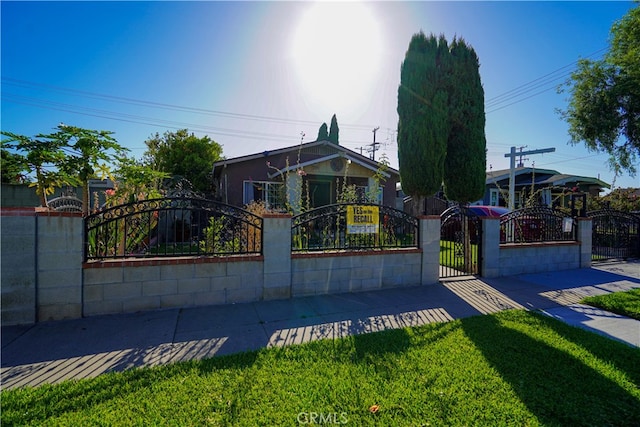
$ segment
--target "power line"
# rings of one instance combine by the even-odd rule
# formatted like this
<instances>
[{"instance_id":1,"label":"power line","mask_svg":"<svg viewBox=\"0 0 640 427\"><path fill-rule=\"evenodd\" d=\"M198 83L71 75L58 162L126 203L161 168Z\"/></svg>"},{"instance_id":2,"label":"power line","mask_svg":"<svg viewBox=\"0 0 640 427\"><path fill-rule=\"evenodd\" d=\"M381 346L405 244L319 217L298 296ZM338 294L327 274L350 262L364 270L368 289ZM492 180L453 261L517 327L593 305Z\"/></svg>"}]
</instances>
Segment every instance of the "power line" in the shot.
<instances>
[{"instance_id":1,"label":"power line","mask_svg":"<svg viewBox=\"0 0 640 427\"><path fill-rule=\"evenodd\" d=\"M162 119L130 114L79 106L17 95L4 92L3 99L8 102L56 111L60 111L123 122L142 124L150 126L174 129L182 129L187 128L191 131L217 135L250 139L257 140L280 141L297 140L297 138L290 135L273 134L215 127L193 123ZM362 142L345 140L340 142L344 145L353 144L359 144Z\"/></svg>"},{"instance_id":2,"label":"power line","mask_svg":"<svg viewBox=\"0 0 640 427\"><path fill-rule=\"evenodd\" d=\"M553 89L557 88L557 83L553 84L549 87L546 87L554 82L569 77L573 71L576 65L582 58L566 65L508 91L488 99L485 103L485 109L489 109L486 114L491 113L531 98ZM609 48L605 47L591 53L583 58L589 58L605 51ZM508 101L518 98L542 87L546 88L533 94L512 102ZM509 102L508 104L500 106L506 102ZM557 75L560 71L563 74Z\"/></svg>"},{"instance_id":3,"label":"power line","mask_svg":"<svg viewBox=\"0 0 640 427\"><path fill-rule=\"evenodd\" d=\"M32 82L3 76L2 80L4 84L30 89L35 88L48 90L48 91L65 93L91 99L97 99L110 102L121 103L133 105L144 106L152 108L187 112L245 120L261 121L275 123L299 125L318 125L315 121L302 120L264 116L229 112L157 102L85 91L39 83ZM367 130L371 128L371 125L344 124L340 124L342 128Z\"/></svg>"},{"instance_id":4,"label":"power line","mask_svg":"<svg viewBox=\"0 0 640 427\"><path fill-rule=\"evenodd\" d=\"M3 99L13 103L66 112L126 122L178 129L187 127L194 131L209 132L217 135L266 140L282 139L293 140L298 138L287 135L277 135L231 129L213 127L134 115L71 105L17 95L8 94L4 91ZM97 93L33 82L2 76L3 84L29 89L43 89L48 91L69 94L86 98L118 103L141 106L158 109L187 112L233 119L259 121L291 125L317 125L316 121L300 120L229 112L171 104ZM571 63L515 88L488 99L485 104L486 114L490 114L541 94L557 87L557 83L552 83L569 76L572 71L564 71L580 62L577 60ZM366 130L371 129L371 125L342 124L343 129ZM604 51L608 48L602 48L586 56L587 59ZM521 97L539 88L544 88L523 98ZM561 70L563 74L557 75ZM392 132L391 128L385 129ZM391 141L392 146L396 141Z\"/></svg>"}]
</instances>

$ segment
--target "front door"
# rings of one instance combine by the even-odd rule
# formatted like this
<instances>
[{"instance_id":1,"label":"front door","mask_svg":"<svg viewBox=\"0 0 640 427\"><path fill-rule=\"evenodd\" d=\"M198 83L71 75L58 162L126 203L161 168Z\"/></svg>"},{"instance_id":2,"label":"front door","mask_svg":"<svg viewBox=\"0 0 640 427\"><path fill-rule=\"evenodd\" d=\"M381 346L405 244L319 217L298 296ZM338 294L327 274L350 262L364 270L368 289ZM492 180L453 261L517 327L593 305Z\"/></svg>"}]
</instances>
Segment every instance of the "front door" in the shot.
<instances>
[{"instance_id":1,"label":"front door","mask_svg":"<svg viewBox=\"0 0 640 427\"><path fill-rule=\"evenodd\" d=\"M309 193L310 203L312 208L316 208L327 205L331 204L331 181L309 181Z\"/></svg>"}]
</instances>

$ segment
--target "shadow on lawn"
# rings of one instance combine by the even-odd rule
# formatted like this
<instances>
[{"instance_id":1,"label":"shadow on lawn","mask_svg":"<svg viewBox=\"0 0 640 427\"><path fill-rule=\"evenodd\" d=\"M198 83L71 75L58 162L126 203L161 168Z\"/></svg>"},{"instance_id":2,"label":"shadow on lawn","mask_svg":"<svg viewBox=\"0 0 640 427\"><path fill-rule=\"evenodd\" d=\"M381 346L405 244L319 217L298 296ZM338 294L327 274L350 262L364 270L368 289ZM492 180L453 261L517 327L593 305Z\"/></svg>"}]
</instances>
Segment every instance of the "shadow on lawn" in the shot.
<instances>
[{"instance_id":1,"label":"shadow on lawn","mask_svg":"<svg viewBox=\"0 0 640 427\"><path fill-rule=\"evenodd\" d=\"M640 385L640 349L632 347L626 344L607 338L598 339L596 345L591 334L585 334L583 330L577 327L573 327L549 317L540 315L540 321L547 327L553 330L561 336L584 349L599 359L615 366L615 368L625 373L634 384ZM616 351L612 351L615 347Z\"/></svg>"},{"instance_id":2,"label":"shadow on lawn","mask_svg":"<svg viewBox=\"0 0 640 427\"><path fill-rule=\"evenodd\" d=\"M486 359L510 385L519 398L543 424L574 425L632 425L637 426L640 421L640 400L616 383L571 355L525 333L508 327L500 322L501 317L522 316L524 312L507 312L502 316L485 316L462 320L462 326L466 334L483 354ZM552 319L537 315L542 323L557 332L565 339L577 344L605 362L613 358L605 350L616 344L605 338L576 329L575 333L566 333L568 327ZM625 358L620 367L626 373L635 372L630 379L637 380L637 351L633 357ZM626 349L617 348L612 353L620 352L625 353ZM538 326L531 324L532 331ZM628 355L633 355L630 347Z\"/></svg>"},{"instance_id":3,"label":"shadow on lawn","mask_svg":"<svg viewBox=\"0 0 640 427\"><path fill-rule=\"evenodd\" d=\"M250 351L198 361L192 361L155 368L127 369L116 374L104 374L94 379L77 381L73 380L54 385L45 385L27 390L28 398L22 398L8 397L3 395L1 419L1 425L27 425L44 421L51 418L101 405L114 399L135 399L138 392L155 386L161 381L169 381L174 378L186 376L191 369L196 369L203 373L210 373L216 370L231 369L242 369L254 365L261 351ZM45 408L44 412L34 412L29 402L39 401L38 407ZM19 397L25 390L10 391ZM19 415L19 420L13 420L8 417ZM55 387L57 392L51 392L50 387Z\"/></svg>"}]
</instances>

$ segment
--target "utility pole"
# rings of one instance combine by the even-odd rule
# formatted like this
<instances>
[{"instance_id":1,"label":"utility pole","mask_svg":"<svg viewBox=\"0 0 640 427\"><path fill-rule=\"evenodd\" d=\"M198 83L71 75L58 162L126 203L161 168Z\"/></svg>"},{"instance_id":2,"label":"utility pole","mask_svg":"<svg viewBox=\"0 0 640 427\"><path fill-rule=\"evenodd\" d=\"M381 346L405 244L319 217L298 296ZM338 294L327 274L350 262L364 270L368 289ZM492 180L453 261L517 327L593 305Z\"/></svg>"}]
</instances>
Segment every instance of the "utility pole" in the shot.
<instances>
[{"instance_id":1,"label":"utility pole","mask_svg":"<svg viewBox=\"0 0 640 427\"><path fill-rule=\"evenodd\" d=\"M372 132L373 132L373 143L368 145L371 147L373 147L369 150L372 154L371 159L375 161L375 153L377 150L379 145L380 144L376 143L376 133L379 129L379 125L378 127L374 128Z\"/></svg>"},{"instance_id":2,"label":"utility pole","mask_svg":"<svg viewBox=\"0 0 640 427\"><path fill-rule=\"evenodd\" d=\"M524 165L523 160L523 155L522 150L528 146L525 146L527 145L518 147L520 151L519 155L519 159L517 167L523 167ZM524 159L524 160L528 160L529 159Z\"/></svg>"},{"instance_id":3,"label":"utility pole","mask_svg":"<svg viewBox=\"0 0 640 427\"><path fill-rule=\"evenodd\" d=\"M513 211L515 207L515 160L518 155L521 158L526 155L539 154L553 152L555 152L555 148L550 148L534 150L523 152L521 147L519 153L516 152L516 147L512 146L509 153L504 154L504 156L510 158L510 166L509 189L509 195L508 208Z\"/></svg>"}]
</instances>

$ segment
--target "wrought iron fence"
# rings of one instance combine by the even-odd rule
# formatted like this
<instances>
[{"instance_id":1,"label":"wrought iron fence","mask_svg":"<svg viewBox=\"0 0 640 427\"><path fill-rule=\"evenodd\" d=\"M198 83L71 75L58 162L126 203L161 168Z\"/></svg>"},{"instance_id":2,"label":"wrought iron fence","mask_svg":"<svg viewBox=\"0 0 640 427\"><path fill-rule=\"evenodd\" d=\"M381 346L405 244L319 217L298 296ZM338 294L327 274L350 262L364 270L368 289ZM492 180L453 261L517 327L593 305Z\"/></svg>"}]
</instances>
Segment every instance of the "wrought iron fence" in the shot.
<instances>
[{"instance_id":1,"label":"wrought iron fence","mask_svg":"<svg viewBox=\"0 0 640 427\"><path fill-rule=\"evenodd\" d=\"M61 196L48 201L48 206L52 209L59 212L66 212L83 213L83 201L74 196Z\"/></svg>"},{"instance_id":2,"label":"wrought iron fence","mask_svg":"<svg viewBox=\"0 0 640 427\"><path fill-rule=\"evenodd\" d=\"M500 243L524 243L558 241L576 241L576 224L574 218L564 215L546 206L536 206L516 210L508 213L501 216L500 223Z\"/></svg>"},{"instance_id":3,"label":"wrought iron fence","mask_svg":"<svg viewBox=\"0 0 640 427\"><path fill-rule=\"evenodd\" d=\"M208 255L257 254L262 252L262 218L240 208L200 198L186 197L170 197L159 199L146 200L111 207L89 216L85 220L85 260L133 257L163 257Z\"/></svg>"},{"instance_id":4,"label":"wrought iron fence","mask_svg":"<svg viewBox=\"0 0 640 427\"><path fill-rule=\"evenodd\" d=\"M592 217L592 261L601 261L609 259L623 259L640 257L640 216L633 214L610 209L601 210L588 212L587 216Z\"/></svg>"},{"instance_id":5,"label":"wrought iron fence","mask_svg":"<svg viewBox=\"0 0 640 427\"><path fill-rule=\"evenodd\" d=\"M292 218L292 251L318 251L347 249L352 250L418 247L418 220L402 211L394 209L390 207L373 204L335 204L325 206L303 213Z\"/></svg>"},{"instance_id":6,"label":"wrought iron fence","mask_svg":"<svg viewBox=\"0 0 640 427\"><path fill-rule=\"evenodd\" d=\"M455 277L473 274L481 274L482 238L482 224L477 214L467 207L453 206L444 211L441 215L440 250L440 277Z\"/></svg>"}]
</instances>

